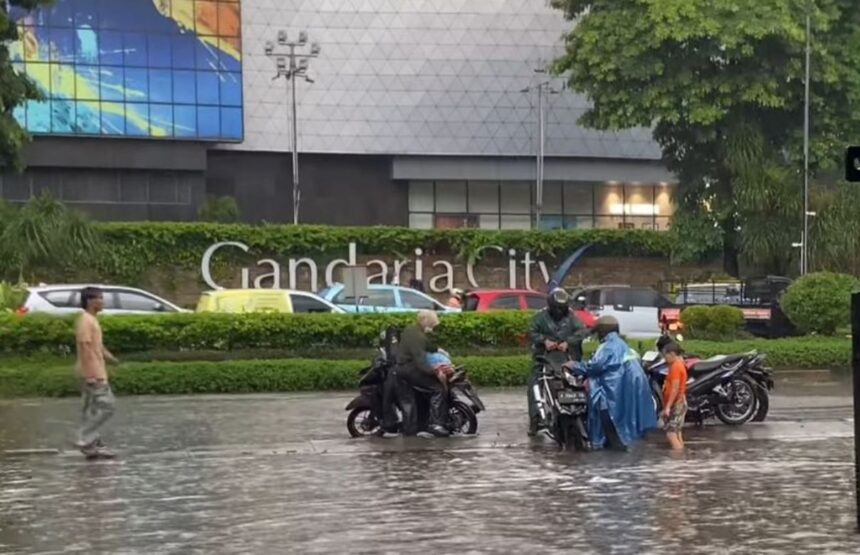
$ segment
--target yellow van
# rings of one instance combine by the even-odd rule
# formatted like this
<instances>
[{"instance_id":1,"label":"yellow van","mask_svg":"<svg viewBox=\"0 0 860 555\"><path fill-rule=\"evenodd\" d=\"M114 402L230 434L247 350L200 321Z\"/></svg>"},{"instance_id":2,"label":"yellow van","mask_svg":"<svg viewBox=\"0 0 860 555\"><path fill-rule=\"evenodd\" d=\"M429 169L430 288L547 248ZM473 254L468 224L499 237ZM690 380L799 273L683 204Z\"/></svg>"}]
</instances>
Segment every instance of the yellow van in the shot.
<instances>
[{"instance_id":1,"label":"yellow van","mask_svg":"<svg viewBox=\"0 0 860 555\"><path fill-rule=\"evenodd\" d=\"M344 313L344 310L310 292L276 289L223 289L203 293L198 302L196 312L235 313Z\"/></svg>"}]
</instances>

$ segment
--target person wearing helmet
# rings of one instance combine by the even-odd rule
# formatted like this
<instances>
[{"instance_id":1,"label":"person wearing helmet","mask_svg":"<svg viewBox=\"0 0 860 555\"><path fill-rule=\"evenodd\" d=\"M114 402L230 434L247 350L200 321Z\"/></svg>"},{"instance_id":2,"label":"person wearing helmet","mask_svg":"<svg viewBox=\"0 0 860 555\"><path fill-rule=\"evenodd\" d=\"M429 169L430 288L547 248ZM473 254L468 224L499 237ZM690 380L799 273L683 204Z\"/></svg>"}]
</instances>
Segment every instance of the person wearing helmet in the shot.
<instances>
[{"instance_id":1,"label":"person wearing helmet","mask_svg":"<svg viewBox=\"0 0 860 555\"><path fill-rule=\"evenodd\" d=\"M547 307L535 314L531 322L529 335L533 360L533 365L529 380L527 395L529 419L529 436L536 435L541 425L537 403L533 391L533 386L538 383L542 365L537 362L537 357L544 356L549 352L562 352L575 361L582 360L582 341L588 334L588 330L575 314L571 311L569 295L560 287L551 291L547 299Z\"/></svg>"},{"instance_id":2,"label":"person wearing helmet","mask_svg":"<svg viewBox=\"0 0 860 555\"><path fill-rule=\"evenodd\" d=\"M589 377L588 435L594 448L610 447L624 449L637 440L643 438L648 431L657 428L657 420L652 397L646 376L640 365L638 354L621 338L618 320L611 316L603 316L598 319L592 330L601 343L591 360L584 362L572 362L567 365L574 372Z\"/></svg>"},{"instance_id":3,"label":"person wearing helmet","mask_svg":"<svg viewBox=\"0 0 860 555\"><path fill-rule=\"evenodd\" d=\"M447 305L449 308L462 309L464 304L463 301L465 294L463 290L456 288L452 288L450 291L450 296L447 302Z\"/></svg>"}]
</instances>

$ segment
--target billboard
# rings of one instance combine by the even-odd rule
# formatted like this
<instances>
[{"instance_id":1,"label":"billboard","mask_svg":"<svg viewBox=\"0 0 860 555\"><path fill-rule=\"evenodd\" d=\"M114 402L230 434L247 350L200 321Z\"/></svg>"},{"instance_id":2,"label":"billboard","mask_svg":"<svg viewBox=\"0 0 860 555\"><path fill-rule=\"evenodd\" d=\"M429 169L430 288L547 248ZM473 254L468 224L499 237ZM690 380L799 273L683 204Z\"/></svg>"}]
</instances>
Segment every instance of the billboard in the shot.
<instances>
[{"instance_id":1,"label":"billboard","mask_svg":"<svg viewBox=\"0 0 860 555\"><path fill-rule=\"evenodd\" d=\"M243 139L243 114L240 0L56 0L52 6L29 13L13 8L10 14L18 26L19 40L9 46L15 70L30 76L44 93L44 101L31 101L15 110L15 117L29 132L36 134L121 136L238 141Z\"/></svg>"}]
</instances>

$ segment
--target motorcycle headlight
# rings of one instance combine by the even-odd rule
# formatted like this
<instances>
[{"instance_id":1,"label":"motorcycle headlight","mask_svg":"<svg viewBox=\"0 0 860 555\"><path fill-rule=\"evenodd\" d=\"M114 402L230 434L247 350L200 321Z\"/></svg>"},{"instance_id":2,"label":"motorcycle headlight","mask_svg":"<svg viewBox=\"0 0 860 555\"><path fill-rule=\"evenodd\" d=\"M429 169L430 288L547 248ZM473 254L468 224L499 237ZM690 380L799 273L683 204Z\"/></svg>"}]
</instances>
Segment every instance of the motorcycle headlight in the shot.
<instances>
[{"instance_id":1,"label":"motorcycle headlight","mask_svg":"<svg viewBox=\"0 0 860 555\"><path fill-rule=\"evenodd\" d=\"M565 371L565 379L571 386L578 387L581 385L581 378L569 371Z\"/></svg>"}]
</instances>

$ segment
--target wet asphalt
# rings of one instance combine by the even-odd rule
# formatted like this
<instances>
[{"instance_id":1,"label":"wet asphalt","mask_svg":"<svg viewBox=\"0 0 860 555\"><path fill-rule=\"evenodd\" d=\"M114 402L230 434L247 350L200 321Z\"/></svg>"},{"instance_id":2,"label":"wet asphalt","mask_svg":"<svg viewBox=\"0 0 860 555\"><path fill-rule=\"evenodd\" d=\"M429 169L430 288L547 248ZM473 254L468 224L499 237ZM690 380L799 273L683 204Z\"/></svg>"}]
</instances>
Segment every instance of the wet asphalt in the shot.
<instances>
[{"instance_id":1,"label":"wet asphalt","mask_svg":"<svg viewBox=\"0 0 860 555\"><path fill-rule=\"evenodd\" d=\"M0 401L0 553L496 553L533 552L632 553L860 553L860 535L855 534L852 403L848 376L826 372L780 373L768 422L735 428L718 425L687 429L688 450L679 456L668 451L658 433L629 452L560 453L549 440L529 440L525 434L524 389L480 391L489 411L480 415L479 435L473 438L356 440L347 437L344 408L354 393L119 398L117 415L104 438L121 455L117 461L88 463L70 447L79 403L76 399Z\"/></svg>"}]
</instances>

